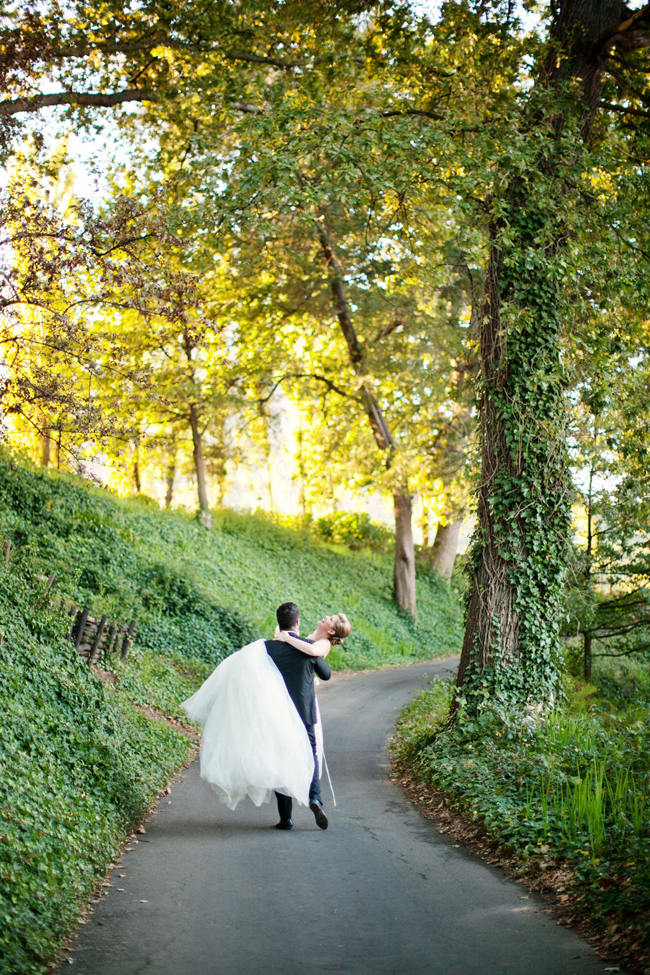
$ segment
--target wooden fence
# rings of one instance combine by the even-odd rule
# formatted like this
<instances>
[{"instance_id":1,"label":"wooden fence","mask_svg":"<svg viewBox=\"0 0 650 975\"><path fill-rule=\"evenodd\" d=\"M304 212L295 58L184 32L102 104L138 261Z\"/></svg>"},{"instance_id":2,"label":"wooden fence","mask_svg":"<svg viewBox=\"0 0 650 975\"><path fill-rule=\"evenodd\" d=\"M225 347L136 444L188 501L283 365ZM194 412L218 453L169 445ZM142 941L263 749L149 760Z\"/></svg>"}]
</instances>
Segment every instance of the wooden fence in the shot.
<instances>
[{"instance_id":1,"label":"wooden fence","mask_svg":"<svg viewBox=\"0 0 650 975\"><path fill-rule=\"evenodd\" d=\"M90 666L99 662L108 663L111 655L119 653L121 659L125 659L132 645L135 635L135 620L127 622L111 620L104 615L99 618L90 616L87 607L80 609L72 605L67 614L74 617L69 637L78 653L88 661Z\"/></svg>"},{"instance_id":2,"label":"wooden fence","mask_svg":"<svg viewBox=\"0 0 650 975\"><path fill-rule=\"evenodd\" d=\"M91 665L109 662L111 656L119 653L121 659L126 659L134 641L136 629L135 621L116 621L104 615L99 618L92 616L88 607L80 607L62 596L59 601L59 610L65 610L67 616L72 619L71 627L67 635L78 653ZM38 581L44 583L44 588L39 595L36 606L43 605L50 596L56 585L56 577L52 574L47 577L38 577ZM6 539L4 546L5 565L9 565L12 548L12 540Z\"/></svg>"}]
</instances>

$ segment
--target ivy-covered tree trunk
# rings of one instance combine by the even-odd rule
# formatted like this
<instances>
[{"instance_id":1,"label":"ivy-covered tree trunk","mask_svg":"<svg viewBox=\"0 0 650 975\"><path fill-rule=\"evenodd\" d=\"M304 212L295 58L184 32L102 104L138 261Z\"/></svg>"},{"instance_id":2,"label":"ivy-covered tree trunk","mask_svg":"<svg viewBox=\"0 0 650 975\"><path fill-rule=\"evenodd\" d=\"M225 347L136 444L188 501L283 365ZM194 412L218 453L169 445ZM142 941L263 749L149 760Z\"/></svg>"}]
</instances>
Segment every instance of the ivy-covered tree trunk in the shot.
<instances>
[{"instance_id":1,"label":"ivy-covered tree trunk","mask_svg":"<svg viewBox=\"0 0 650 975\"><path fill-rule=\"evenodd\" d=\"M569 479L565 445L565 409L560 347L562 316L562 253L579 197L572 195L599 102L603 66L613 45L634 43L629 15L622 3L566 0L556 10L546 57L523 126L529 135L529 157L510 158L504 177L504 193L492 202L490 252L480 333L481 486L478 501L478 525L473 546L465 637L459 670L456 703L464 698L471 709L487 695L506 695L512 700L552 700L557 684L558 617L568 549L569 513Z\"/></svg>"},{"instance_id":2,"label":"ivy-covered tree trunk","mask_svg":"<svg viewBox=\"0 0 650 975\"><path fill-rule=\"evenodd\" d=\"M490 692L502 685L519 698L550 698L556 683L555 659L556 623L564 573L569 522L568 477L565 447L565 411L559 353L558 296L546 252L535 252L531 242L545 218L525 201L524 194L513 193L506 216L517 247L509 250L506 264L500 226L494 226L480 346L482 375L481 418L481 485L478 503L479 524L472 551L472 582L458 683L460 687L479 678Z\"/></svg>"}]
</instances>

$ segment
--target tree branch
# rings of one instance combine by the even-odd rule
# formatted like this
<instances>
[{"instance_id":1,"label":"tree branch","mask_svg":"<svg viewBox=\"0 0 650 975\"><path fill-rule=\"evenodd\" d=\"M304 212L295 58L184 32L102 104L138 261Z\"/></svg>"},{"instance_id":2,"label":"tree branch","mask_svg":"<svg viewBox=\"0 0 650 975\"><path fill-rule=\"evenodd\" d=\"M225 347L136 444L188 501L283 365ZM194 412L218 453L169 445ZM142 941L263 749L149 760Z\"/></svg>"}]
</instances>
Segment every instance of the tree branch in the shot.
<instances>
[{"instance_id":1,"label":"tree branch","mask_svg":"<svg viewBox=\"0 0 650 975\"><path fill-rule=\"evenodd\" d=\"M439 121L445 121L445 116L435 112L427 110L412 108L413 109L393 110L386 110L379 113L380 117L385 117L419 116Z\"/></svg>"},{"instance_id":2,"label":"tree branch","mask_svg":"<svg viewBox=\"0 0 650 975\"><path fill-rule=\"evenodd\" d=\"M593 652L591 657L618 657L645 652L650 648L650 644L646 643L647 644L642 644L627 650L615 652Z\"/></svg>"},{"instance_id":3,"label":"tree branch","mask_svg":"<svg viewBox=\"0 0 650 975\"><path fill-rule=\"evenodd\" d=\"M84 45L56 48L51 49L48 53L51 57L64 59L86 57L96 52L108 55L117 54L135 54L158 47L166 47L172 50L178 50L204 54L212 53L220 54L225 60L272 66L285 70L292 70L305 67L299 62L282 60L284 59L237 50L224 50L215 45L195 43L160 34L129 41L120 41L95 44L90 46Z\"/></svg>"},{"instance_id":4,"label":"tree branch","mask_svg":"<svg viewBox=\"0 0 650 975\"><path fill-rule=\"evenodd\" d=\"M230 103L231 107L243 113L252 114L263 114L264 109L251 103L235 101Z\"/></svg>"},{"instance_id":5,"label":"tree branch","mask_svg":"<svg viewBox=\"0 0 650 975\"><path fill-rule=\"evenodd\" d=\"M343 390L326 377L318 374L308 373L287 373L280 377L273 385L269 394L257 401L262 405L268 402L282 383L288 379L314 379L325 384L329 390L335 392L342 397L351 398L360 401L358 397L348 391Z\"/></svg>"},{"instance_id":6,"label":"tree branch","mask_svg":"<svg viewBox=\"0 0 650 975\"><path fill-rule=\"evenodd\" d=\"M616 27L604 32L598 40L598 48L608 52L613 46L617 45L624 50L636 50L650 46L650 3L633 12L623 8L629 15L627 19L619 23Z\"/></svg>"},{"instance_id":7,"label":"tree branch","mask_svg":"<svg viewBox=\"0 0 650 975\"><path fill-rule=\"evenodd\" d=\"M604 101L600 103L600 107L608 111L609 111L625 115L632 115L650 119L650 111L646 111L629 107L620 106L615 104Z\"/></svg>"},{"instance_id":8,"label":"tree branch","mask_svg":"<svg viewBox=\"0 0 650 975\"><path fill-rule=\"evenodd\" d=\"M64 105L71 105L101 107L109 107L132 101L159 101L159 94L152 89L146 88L130 88L118 92L108 93L92 93L68 91L48 94L43 94L7 100L0 102L0 116L8 117L21 112L33 112L45 107Z\"/></svg>"}]
</instances>

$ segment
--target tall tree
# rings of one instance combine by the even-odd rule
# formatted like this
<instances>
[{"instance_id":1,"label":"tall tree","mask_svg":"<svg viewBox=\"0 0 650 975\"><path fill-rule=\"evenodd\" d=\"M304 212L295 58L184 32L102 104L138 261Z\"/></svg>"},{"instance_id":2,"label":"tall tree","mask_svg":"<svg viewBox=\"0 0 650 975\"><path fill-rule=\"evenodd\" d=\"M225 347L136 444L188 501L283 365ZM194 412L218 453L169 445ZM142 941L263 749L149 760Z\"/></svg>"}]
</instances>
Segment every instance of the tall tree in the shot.
<instances>
[{"instance_id":1,"label":"tall tree","mask_svg":"<svg viewBox=\"0 0 650 975\"><path fill-rule=\"evenodd\" d=\"M479 701L485 693L506 693L519 700L553 698L557 681L556 645L561 592L566 568L569 519L569 484L565 443L566 432L565 383L560 354L563 317L568 313L563 294L567 247L580 215L580 186L591 164L587 153L600 108L603 80L609 59L630 57L649 43L650 6L632 13L620 2L590 2L566 0L553 8L548 41L534 89L528 94L518 129L518 139L505 151L501 171L501 191L490 200L490 252L480 334L481 384L481 482L478 510L479 522L472 553L472 578L456 700Z\"/></svg>"}]
</instances>

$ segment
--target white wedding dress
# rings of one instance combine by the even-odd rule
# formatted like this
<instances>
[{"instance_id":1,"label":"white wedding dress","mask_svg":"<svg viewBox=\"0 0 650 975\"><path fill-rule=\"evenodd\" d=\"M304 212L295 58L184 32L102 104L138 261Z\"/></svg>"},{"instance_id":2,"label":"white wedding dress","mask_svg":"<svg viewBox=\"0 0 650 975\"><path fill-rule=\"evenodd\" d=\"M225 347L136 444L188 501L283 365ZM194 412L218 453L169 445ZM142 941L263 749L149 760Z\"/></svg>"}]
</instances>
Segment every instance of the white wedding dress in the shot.
<instances>
[{"instance_id":1,"label":"white wedding dress","mask_svg":"<svg viewBox=\"0 0 650 975\"><path fill-rule=\"evenodd\" d=\"M314 758L305 727L292 701L280 672L268 654L263 640L258 640L236 652L220 663L195 694L181 705L192 722L204 725L200 755L200 773L232 810L247 795L257 807L270 799L274 791L292 796L306 806L309 802L309 789L314 770Z\"/></svg>"}]
</instances>

